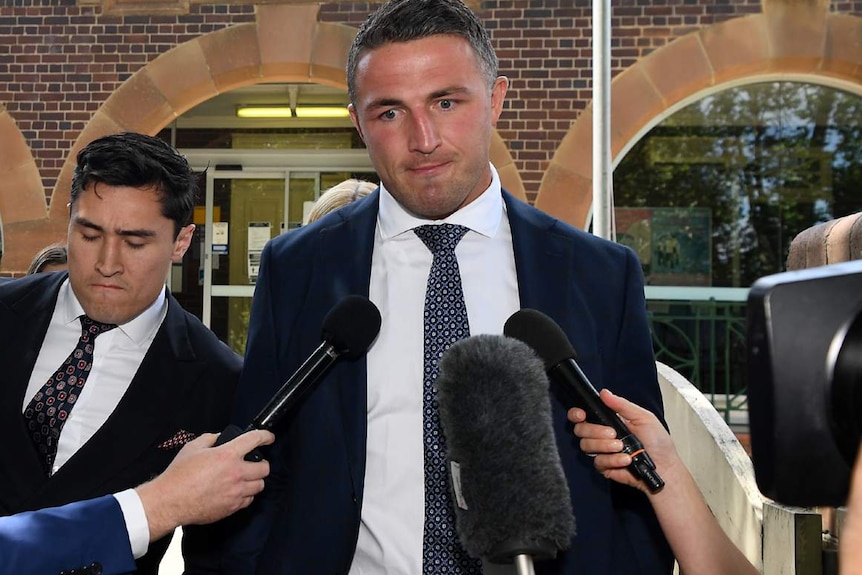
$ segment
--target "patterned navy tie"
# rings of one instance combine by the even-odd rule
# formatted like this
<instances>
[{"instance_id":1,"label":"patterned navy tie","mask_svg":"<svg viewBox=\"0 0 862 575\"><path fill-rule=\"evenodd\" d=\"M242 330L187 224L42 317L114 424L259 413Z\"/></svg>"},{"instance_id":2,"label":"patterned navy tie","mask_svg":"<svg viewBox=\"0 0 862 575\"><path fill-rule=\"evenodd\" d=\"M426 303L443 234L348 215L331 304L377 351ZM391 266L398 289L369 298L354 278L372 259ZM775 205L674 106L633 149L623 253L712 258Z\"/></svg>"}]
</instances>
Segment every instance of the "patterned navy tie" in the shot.
<instances>
[{"instance_id":1,"label":"patterned navy tie","mask_svg":"<svg viewBox=\"0 0 862 575\"><path fill-rule=\"evenodd\" d=\"M97 336L118 326L95 322L83 314L80 318L82 328L82 332L76 347L55 373L34 396L26 408L23 415L33 442L46 469L47 475L51 474L57 450L57 444L61 430L78 398L92 367L94 343Z\"/></svg>"},{"instance_id":2,"label":"patterned navy tie","mask_svg":"<svg viewBox=\"0 0 862 575\"><path fill-rule=\"evenodd\" d=\"M438 364L443 352L455 342L469 336L469 325L455 248L469 228L450 224L420 226L413 230L434 256L427 283L424 313L423 437L424 441L425 503L425 518L423 544L423 574L448 574L481 575L481 561L469 557L459 543L455 529L455 517L448 482L445 442L441 429L434 385L438 374Z\"/></svg>"}]
</instances>

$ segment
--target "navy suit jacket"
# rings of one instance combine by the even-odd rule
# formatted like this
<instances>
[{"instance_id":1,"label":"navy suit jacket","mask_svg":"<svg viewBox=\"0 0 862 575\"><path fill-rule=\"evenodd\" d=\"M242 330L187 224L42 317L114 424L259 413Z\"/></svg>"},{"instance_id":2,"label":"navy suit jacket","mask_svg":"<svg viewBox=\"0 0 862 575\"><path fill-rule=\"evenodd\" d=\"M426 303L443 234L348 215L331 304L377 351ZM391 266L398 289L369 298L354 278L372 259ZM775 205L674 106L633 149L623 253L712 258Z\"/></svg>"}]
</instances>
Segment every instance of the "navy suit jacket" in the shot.
<instances>
[{"instance_id":1,"label":"navy suit jacket","mask_svg":"<svg viewBox=\"0 0 862 575\"><path fill-rule=\"evenodd\" d=\"M0 363L5 367L0 382L0 435L5 439L0 454L0 516L84 500L132 488L156 476L165 469L182 446L169 441L186 433L220 432L228 424L242 360L196 318L184 310L171 294L167 294L167 314L127 391L104 425L50 478L44 473L21 414L28 382L50 322L61 283L67 276L66 272L36 274L0 283ZM187 571L207 570L211 554L210 545L218 547L216 526L194 526L184 530L184 554L187 559ZM152 543L147 554L138 560L138 572L154 574L171 538L167 537Z\"/></svg>"},{"instance_id":2,"label":"navy suit jacket","mask_svg":"<svg viewBox=\"0 0 862 575\"><path fill-rule=\"evenodd\" d=\"M364 358L341 362L286 418L276 430L277 440L270 453L272 471L265 490L249 508L234 519L236 526L223 569L228 574L348 573L359 531L365 471L366 439L366 366ZM641 267L632 250L577 230L504 193L511 230L522 307L538 309L557 321L578 351L580 365L598 389L606 387L662 416L662 407L646 314ZM311 225L273 239L264 249L253 303L246 358L234 418L237 424L246 425L320 342L323 316L346 294L368 295L379 191ZM554 397L552 408L558 447L569 485L578 529L570 549L556 559L536 564L538 573L588 573L592 575L663 574L672 572L672 556L646 497L639 491L609 482L594 469L592 460L581 452L566 417L567 404Z\"/></svg>"},{"instance_id":3,"label":"navy suit jacket","mask_svg":"<svg viewBox=\"0 0 862 575\"><path fill-rule=\"evenodd\" d=\"M123 516L118 503L113 496L107 495L94 499L0 518L0 573L29 573L49 575L53 573L68 573L118 575L135 572L135 565Z\"/></svg>"}]
</instances>

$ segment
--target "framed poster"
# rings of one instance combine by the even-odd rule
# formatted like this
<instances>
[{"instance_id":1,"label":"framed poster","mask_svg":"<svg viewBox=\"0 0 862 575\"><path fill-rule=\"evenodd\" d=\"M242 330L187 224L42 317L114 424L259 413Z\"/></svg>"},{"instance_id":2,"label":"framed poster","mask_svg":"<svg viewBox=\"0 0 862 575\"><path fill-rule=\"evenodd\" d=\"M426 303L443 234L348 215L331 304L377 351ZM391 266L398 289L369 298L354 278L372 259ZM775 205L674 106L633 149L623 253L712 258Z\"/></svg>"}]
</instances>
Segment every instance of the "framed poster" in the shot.
<instances>
[{"instance_id":1,"label":"framed poster","mask_svg":"<svg viewBox=\"0 0 862 575\"><path fill-rule=\"evenodd\" d=\"M640 258L647 285L682 286L712 286L712 214L709 208L690 207L686 208L616 208L615 215L617 230L617 241L634 249Z\"/></svg>"}]
</instances>

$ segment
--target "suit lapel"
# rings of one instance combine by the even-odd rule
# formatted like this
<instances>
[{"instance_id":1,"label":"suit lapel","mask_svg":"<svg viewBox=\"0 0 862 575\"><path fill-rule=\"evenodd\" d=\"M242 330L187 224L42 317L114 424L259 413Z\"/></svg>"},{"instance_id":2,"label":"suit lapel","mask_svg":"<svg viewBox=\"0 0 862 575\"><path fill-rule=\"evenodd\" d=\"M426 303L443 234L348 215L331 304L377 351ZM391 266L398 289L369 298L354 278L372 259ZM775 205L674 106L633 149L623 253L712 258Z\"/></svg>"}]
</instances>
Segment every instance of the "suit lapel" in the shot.
<instances>
[{"instance_id":1,"label":"suit lapel","mask_svg":"<svg viewBox=\"0 0 862 575\"><path fill-rule=\"evenodd\" d=\"M0 476L9 501L23 501L33 490L48 482L27 432L21 412L27 386L52 315L60 285L65 278L66 274L44 274L48 277L19 279L9 283L5 288L0 306L0 359L5 367L5 372L0 380L0 419L8 440L0 451Z\"/></svg>"},{"instance_id":2,"label":"suit lapel","mask_svg":"<svg viewBox=\"0 0 862 575\"><path fill-rule=\"evenodd\" d=\"M569 287L574 283L571 275L573 270L571 242L567 241L563 236L553 233L553 228L557 225L557 221L504 192L505 199L513 238L513 244L521 307L536 309L557 320L569 317Z\"/></svg>"},{"instance_id":3,"label":"suit lapel","mask_svg":"<svg viewBox=\"0 0 862 575\"><path fill-rule=\"evenodd\" d=\"M372 255L379 199L379 189L363 201L351 205L350 209L344 210L344 219L339 223L321 231L321 253L332 257L322 258L323 263L315 274L321 290L333 290L333 278L341 278L345 283L335 283L331 306L348 294L369 295ZM357 501L361 504L366 461L367 411L367 363L364 355L347 369L339 370L340 376L336 381L340 403L341 419L343 426L344 438L354 491L358 494Z\"/></svg>"},{"instance_id":4,"label":"suit lapel","mask_svg":"<svg viewBox=\"0 0 862 575\"><path fill-rule=\"evenodd\" d=\"M184 313L175 299L168 293L168 312L128 389L116 408L103 425L93 436L52 478L52 485L62 485L64 495L68 500L84 498L99 492L100 482L94 482L94 477L99 477L104 482L151 450L158 439L173 430L167 429L173 422L171 405L189 405L185 397L203 367L195 358L188 336ZM92 469L98 469L99 473L94 475Z\"/></svg>"},{"instance_id":5,"label":"suit lapel","mask_svg":"<svg viewBox=\"0 0 862 575\"><path fill-rule=\"evenodd\" d=\"M9 290L10 296L4 294L0 303L0 359L5 367L0 386L0 413L5 417L16 411L20 415L24 395L34 366L52 316L60 285L66 275L59 274L48 281L29 282L28 289ZM14 282L6 287L22 288Z\"/></svg>"},{"instance_id":6,"label":"suit lapel","mask_svg":"<svg viewBox=\"0 0 862 575\"><path fill-rule=\"evenodd\" d=\"M584 257L575 251L572 231L563 232L555 228L562 225L559 221L509 195L504 193L506 200L512 232L521 304L522 308L532 308L544 313L557 322L568 337L575 350L592 350L596 349L595 332L592 325L595 303L588 303L580 286L591 280L585 275L587 268L580 260Z\"/></svg>"}]
</instances>

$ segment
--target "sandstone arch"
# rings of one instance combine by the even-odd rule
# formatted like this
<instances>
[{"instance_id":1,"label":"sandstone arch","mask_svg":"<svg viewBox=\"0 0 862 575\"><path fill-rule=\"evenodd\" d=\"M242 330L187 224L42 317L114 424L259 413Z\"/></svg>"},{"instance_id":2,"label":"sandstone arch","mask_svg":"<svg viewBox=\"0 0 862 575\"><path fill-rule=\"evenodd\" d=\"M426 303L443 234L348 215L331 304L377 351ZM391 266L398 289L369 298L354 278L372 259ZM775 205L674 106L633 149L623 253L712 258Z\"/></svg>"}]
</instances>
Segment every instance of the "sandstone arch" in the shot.
<instances>
[{"instance_id":1,"label":"sandstone arch","mask_svg":"<svg viewBox=\"0 0 862 575\"><path fill-rule=\"evenodd\" d=\"M674 107L700 93L717 89L726 84L736 84L782 74L803 77L812 82L862 84L862 19L853 16L828 13L828 2L772 2L764 4L764 13L730 20L681 37L642 59L615 78L611 88L611 152L616 164L621 154ZM573 124L561 143L544 174L536 200L536 206L580 228L586 228L590 222L592 199L592 109L588 107Z\"/></svg>"}]
</instances>

